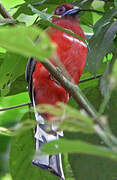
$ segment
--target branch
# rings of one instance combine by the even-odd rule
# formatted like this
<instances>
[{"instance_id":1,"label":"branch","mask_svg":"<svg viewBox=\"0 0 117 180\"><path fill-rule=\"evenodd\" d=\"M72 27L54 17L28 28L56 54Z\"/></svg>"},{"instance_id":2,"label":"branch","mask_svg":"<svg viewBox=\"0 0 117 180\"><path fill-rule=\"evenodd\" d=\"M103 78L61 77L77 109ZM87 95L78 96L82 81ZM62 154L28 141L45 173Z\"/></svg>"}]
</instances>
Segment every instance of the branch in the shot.
<instances>
[{"instance_id":1,"label":"branch","mask_svg":"<svg viewBox=\"0 0 117 180\"><path fill-rule=\"evenodd\" d=\"M33 103L30 102L28 103L27 103L19 105L13 106L6 108L0 109L0 111L5 111L17 108L25 106L29 106Z\"/></svg>"},{"instance_id":2,"label":"branch","mask_svg":"<svg viewBox=\"0 0 117 180\"><path fill-rule=\"evenodd\" d=\"M41 62L50 73L54 76L56 80L58 80L61 84L72 96L81 108L85 109L86 111L89 115L89 116L97 118L98 115L95 114L97 114L94 108L93 107L84 96L80 90L77 85L75 85L71 82L66 79L62 74L60 70L53 65L47 60L42 62Z\"/></svg>"},{"instance_id":3,"label":"branch","mask_svg":"<svg viewBox=\"0 0 117 180\"><path fill-rule=\"evenodd\" d=\"M5 18L13 19L12 15L11 17L10 15L6 10L2 4L1 2L0 4L0 14Z\"/></svg>"},{"instance_id":4,"label":"branch","mask_svg":"<svg viewBox=\"0 0 117 180\"><path fill-rule=\"evenodd\" d=\"M11 15L10 17L10 15L6 10L2 4L1 2L0 5L0 13L6 20L7 18L6 22L3 22L9 24L10 25L14 25L14 21L15 21Z\"/></svg>"},{"instance_id":5,"label":"branch","mask_svg":"<svg viewBox=\"0 0 117 180\"><path fill-rule=\"evenodd\" d=\"M82 9L82 11L90 12L94 12L95 13L104 15L104 12L98 10L92 9Z\"/></svg>"}]
</instances>

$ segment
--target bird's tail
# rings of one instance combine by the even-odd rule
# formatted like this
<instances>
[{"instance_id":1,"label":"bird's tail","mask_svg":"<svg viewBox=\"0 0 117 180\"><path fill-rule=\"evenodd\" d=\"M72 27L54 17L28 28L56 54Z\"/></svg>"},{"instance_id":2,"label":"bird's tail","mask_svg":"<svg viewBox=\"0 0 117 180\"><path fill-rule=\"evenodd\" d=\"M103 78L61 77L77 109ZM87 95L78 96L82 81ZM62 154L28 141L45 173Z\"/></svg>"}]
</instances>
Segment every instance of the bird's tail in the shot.
<instances>
[{"instance_id":1,"label":"bird's tail","mask_svg":"<svg viewBox=\"0 0 117 180\"><path fill-rule=\"evenodd\" d=\"M35 114L36 122L37 120L38 124L36 128L35 137L35 144L36 152L38 152L40 148L41 147L46 143L51 141L56 140L63 136L63 132L62 131L60 132L56 131L56 130L54 126L51 126L51 132L48 133L47 130L48 128L46 127L50 125L45 124L45 121L43 117L37 112L34 99L33 98L33 103ZM58 155L44 155L36 157L35 158L32 163L36 166L48 171L57 176L62 180L66 180L65 179L62 166L61 154L56 154Z\"/></svg>"},{"instance_id":2,"label":"bird's tail","mask_svg":"<svg viewBox=\"0 0 117 180\"><path fill-rule=\"evenodd\" d=\"M36 166L48 171L61 178L61 180L64 180L64 175L62 167L61 154L56 154L58 155L43 155L35 158L32 163ZM41 147L46 143L50 141L59 139L60 135L61 134L57 133L54 135L46 132L45 129L45 125L43 124L39 124L41 125L37 125L35 136L36 144L36 151L39 151L40 147Z\"/></svg>"}]
</instances>

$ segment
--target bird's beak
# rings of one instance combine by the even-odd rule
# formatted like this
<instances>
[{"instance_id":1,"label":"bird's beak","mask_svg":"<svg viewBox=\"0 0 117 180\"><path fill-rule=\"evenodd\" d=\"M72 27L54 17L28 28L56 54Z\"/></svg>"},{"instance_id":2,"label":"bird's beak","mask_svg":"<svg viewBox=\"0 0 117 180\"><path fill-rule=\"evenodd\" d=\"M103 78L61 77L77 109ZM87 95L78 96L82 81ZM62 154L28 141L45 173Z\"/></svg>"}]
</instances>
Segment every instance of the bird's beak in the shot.
<instances>
[{"instance_id":1,"label":"bird's beak","mask_svg":"<svg viewBox=\"0 0 117 180\"><path fill-rule=\"evenodd\" d=\"M65 12L62 16L71 15L73 15L79 13L81 10L82 9L76 6L73 6L75 7Z\"/></svg>"}]
</instances>

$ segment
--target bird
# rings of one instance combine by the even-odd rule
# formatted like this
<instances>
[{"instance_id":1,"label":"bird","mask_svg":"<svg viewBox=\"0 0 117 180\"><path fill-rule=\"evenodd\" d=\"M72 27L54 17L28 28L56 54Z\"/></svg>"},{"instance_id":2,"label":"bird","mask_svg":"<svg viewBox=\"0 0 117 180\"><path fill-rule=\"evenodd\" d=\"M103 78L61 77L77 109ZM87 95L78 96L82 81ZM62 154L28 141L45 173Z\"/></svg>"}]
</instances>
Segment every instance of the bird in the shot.
<instances>
[{"instance_id":1,"label":"bird","mask_svg":"<svg viewBox=\"0 0 117 180\"><path fill-rule=\"evenodd\" d=\"M29 94L34 110L35 114L35 118L38 124L37 125L35 134L36 146L36 152L46 143L50 141L56 140L63 136L63 131L58 131L54 125L51 125L51 131L49 134L46 129L49 125L44 121L47 120L48 122L52 115L46 114L42 114L37 111L36 106L43 104L49 104L55 106L59 102L67 104L69 100L69 94L61 85L48 71L39 61L31 57L28 61L25 74L25 78L28 84L28 88ZM86 60L87 52L87 46L85 42L69 34L54 27L49 27L45 30L48 35L52 43L56 43L56 53L55 51L56 57L54 58L58 58L63 67L67 72L71 79L74 84L78 84L79 80L84 68ZM52 23L62 27L69 30L83 38L85 41L86 37L78 21L78 16L82 9L78 7L71 4L62 4L57 6L53 14L58 16L52 16ZM37 157L32 161L33 165L34 165L48 171L57 176L62 180L66 179L65 178L62 165L61 153L56 155L44 155ZM53 57L49 59L55 66L57 66L54 61ZM39 44L39 39L38 42Z\"/></svg>"}]
</instances>

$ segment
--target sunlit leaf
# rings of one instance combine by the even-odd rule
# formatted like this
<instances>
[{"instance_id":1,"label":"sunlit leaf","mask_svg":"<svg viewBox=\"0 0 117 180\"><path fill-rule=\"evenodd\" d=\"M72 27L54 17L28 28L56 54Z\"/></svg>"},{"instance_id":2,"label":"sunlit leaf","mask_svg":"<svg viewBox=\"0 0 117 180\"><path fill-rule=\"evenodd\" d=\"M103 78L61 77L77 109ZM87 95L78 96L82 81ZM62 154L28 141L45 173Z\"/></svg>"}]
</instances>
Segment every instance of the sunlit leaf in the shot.
<instances>
[{"instance_id":1,"label":"sunlit leaf","mask_svg":"<svg viewBox=\"0 0 117 180\"><path fill-rule=\"evenodd\" d=\"M1 111L0 114L0 126L6 127L7 125L7 127L11 126L16 123L20 121L20 120L24 114L25 111L28 110L28 106L24 106L26 107L22 107L9 110L5 111ZM0 109L6 108L17 105L25 103L30 102L29 98L28 93L20 93L22 94L18 94L13 96L1 97L0 100Z\"/></svg>"},{"instance_id":2,"label":"sunlit leaf","mask_svg":"<svg viewBox=\"0 0 117 180\"><path fill-rule=\"evenodd\" d=\"M47 105L40 105L39 107L39 111L44 113L48 113L56 116L52 117L50 124L51 123L53 123L58 124L59 128L65 130L69 131L73 131L77 132L79 131L87 133L94 133L93 123L92 119L91 119L85 115L84 115L79 111L74 108L71 107L67 105L61 104L63 103L58 103L57 106Z\"/></svg>"},{"instance_id":3,"label":"sunlit leaf","mask_svg":"<svg viewBox=\"0 0 117 180\"><path fill-rule=\"evenodd\" d=\"M44 145L41 149L42 153L53 154L57 154L61 152L62 153L80 153L85 154L96 155L104 157L111 158L117 160L117 153L114 152L107 148L103 146L98 146L84 142L79 140L80 141L73 141L62 139L57 140L52 142L50 142ZM40 154L41 156L41 151Z\"/></svg>"},{"instance_id":4,"label":"sunlit leaf","mask_svg":"<svg viewBox=\"0 0 117 180\"><path fill-rule=\"evenodd\" d=\"M13 135L13 132L7 129L8 128L0 127L0 135L11 136Z\"/></svg>"},{"instance_id":5,"label":"sunlit leaf","mask_svg":"<svg viewBox=\"0 0 117 180\"><path fill-rule=\"evenodd\" d=\"M51 56L52 54L53 47L55 47L55 46L51 44L49 39L45 32L42 32L39 28L33 27L17 26L15 27L1 27L0 30L0 46L7 49L8 50L15 53L18 53L27 57L31 56L37 58L41 60L43 60L46 58ZM39 37L40 35L40 42L37 44L35 43L37 38ZM9 38L10 37L12 38Z\"/></svg>"},{"instance_id":6,"label":"sunlit leaf","mask_svg":"<svg viewBox=\"0 0 117 180\"><path fill-rule=\"evenodd\" d=\"M35 21L37 17L37 15L36 14L31 16L32 15L26 15L22 13L22 14L19 15L17 19L19 22L23 22L24 23L28 26L31 26Z\"/></svg>"}]
</instances>

